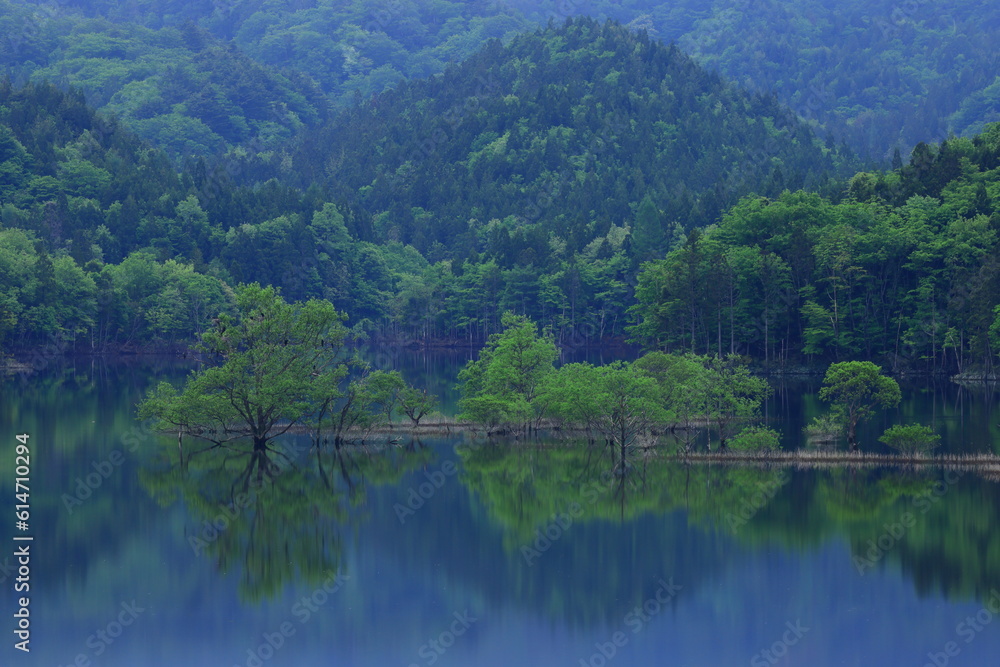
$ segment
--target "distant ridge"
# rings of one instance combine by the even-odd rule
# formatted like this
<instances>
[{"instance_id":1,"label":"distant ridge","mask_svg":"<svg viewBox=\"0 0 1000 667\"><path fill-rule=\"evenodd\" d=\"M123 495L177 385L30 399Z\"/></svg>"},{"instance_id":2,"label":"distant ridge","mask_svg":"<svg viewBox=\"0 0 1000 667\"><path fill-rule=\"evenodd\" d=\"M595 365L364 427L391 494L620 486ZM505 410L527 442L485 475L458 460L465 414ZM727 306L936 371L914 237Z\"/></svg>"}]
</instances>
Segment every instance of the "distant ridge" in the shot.
<instances>
[{"instance_id":1,"label":"distant ridge","mask_svg":"<svg viewBox=\"0 0 1000 667\"><path fill-rule=\"evenodd\" d=\"M851 158L817 140L810 129L771 97L747 93L705 70L674 46L666 46L616 23L577 19L516 38L507 47L493 39L469 60L436 77L406 83L342 114L302 139L292 156L292 171L303 187L317 180L374 217L377 240L398 239L435 258L468 256L479 251L505 256L503 234L536 237L530 262L544 263L552 236L567 244L566 252L576 252L608 233L612 226L633 226L643 199L650 201L648 239L632 230L640 257L660 255L669 245L670 238L711 223L728 207L747 194L778 195L785 189L825 190L837 176L853 174Z\"/></svg>"}]
</instances>

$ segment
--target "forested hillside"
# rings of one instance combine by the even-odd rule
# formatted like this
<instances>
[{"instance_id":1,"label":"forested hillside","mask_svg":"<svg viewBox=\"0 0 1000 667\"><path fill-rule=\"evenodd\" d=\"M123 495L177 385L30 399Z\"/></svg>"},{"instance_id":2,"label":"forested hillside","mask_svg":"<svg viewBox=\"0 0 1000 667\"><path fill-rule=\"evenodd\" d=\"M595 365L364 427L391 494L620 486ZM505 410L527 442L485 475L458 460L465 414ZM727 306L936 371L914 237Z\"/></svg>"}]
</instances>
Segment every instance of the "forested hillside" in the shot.
<instances>
[{"instance_id":1,"label":"forested hillside","mask_svg":"<svg viewBox=\"0 0 1000 667\"><path fill-rule=\"evenodd\" d=\"M707 224L749 191L777 196L784 188L822 190L838 175L853 173L846 156L825 145L772 98L750 95L721 81L678 51L617 26L580 18L562 27L522 36L505 46L494 40L472 58L439 77L404 84L340 115L318 130L306 134L291 159L301 186L319 181L372 215L378 240L396 239L412 244L430 259L466 259L481 251L502 264L545 267L560 255L569 258L607 235L612 226L634 227L635 255L647 260L664 253L673 235ZM638 211L644 198L649 210Z\"/></svg>"},{"instance_id":2,"label":"forested hillside","mask_svg":"<svg viewBox=\"0 0 1000 667\"><path fill-rule=\"evenodd\" d=\"M105 18L123 26L141 26L157 30L193 21L219 38L231 42L260 63L279 68L291 68L312 78L335 102L352 103L355 93L367 98L405 79L425 77L442 71L448 63L464 61L491 38L508 38L536 27L517 12L491 0L436 0L432 2L409 0L386 0L342 2L335 0L310 0L294 2L267 0L124 0L63 0L63 12Z\"/></svg>"},{"instance_id":3,"label":"forested hillside","mask_svg":"<svg viewBox=\"0 0 1000 667\"><path fill-rule=\"evenodd\" d=\"M228 302L229 285L251 279L284 286L289 297L324 296L359 318L382 314L379 295L368 294L369 281L387 292L391 286L381 249L354 241L357 231L352 216L346 218L314 189L305 194L272 181L257 188L236 188L226 168L208 169L203 163L179 175L167 155L95 113L78 93L64 93L49 84L16 89L7 82L0 87L0 346L35 345L51 339L90 347L144 345L189 339ZM310 271L290 271L309 262Z\"/></svg>"},{"instance_id":4,"label":"forested hillside","mask_svg":"<svg viewBox=\"0 0 1000 667\"><path fill-rule=\"evenodd\" d=\"M519 38L507 47L491 41L477 57L441 77L406 85L345 113L302 141L296 151L267 158L237 151L229 162L214 166L200 161L178 176L163 153L145 147L114 124L102 124L78 94L66 95L49 86L3 89L4 123L9 127L4 225L33 233L38 255L66 253L115 294L114 266L128 265L151 273L157 263L175 261L230 285L253 280L282 287L287 298L327 297L370 331L425 338L478 340L495 329L505 308L527 313L568 336L583 328L588 339L622 335L637 263L657 257L750 191L777 195L783 188L827 185L844 160L771 99L744 94L707 73L677 51L616 26L581 20L570 25ZM147 281L119 315L140 318L131 325L104 326L95 341L171 339L197 329L198 307L169 327L140 316L162 304L161 288ZM22 343L55 329L11 326ZM30 294L22 275L19 295ZM177 308L188 299L181 289Z\"/></svg>"},{"instance_id":5,"label":"forested hillside","mask_svg":"<svg viewBox=\"0 0 1000 667\"><path fill-rule=\"evenodd\" d=\"M81 92L63 92L51 84L0 84L0 345L34 346L48 340L94 349L188 341L215 312L231 307L233 285L254 281L279 286L288 300L324 297L348 314L355 331L424 341L477 343L498 329L501 314L508 309L552 328L558 342L588 343L630 337L650 348L748 354L773 367L850 358L875 359L898 370L989 370L1000 344L996 271L1000 152L1000 125L987 126L982 135L916 146L907 166L899 156L892 172L855 173L848 153L815 133L772 97L744 92L702 68L679 50L619 24L577 18L560 26L485 44L476 55L439 76L408 82L298 128L298 139L269 151L249 137L250 150L225 142L211 159L184 160L145 143L120 122L99 116ZM232 60L226 67L235 78L257 71ZM177 34L204 38L214 40L190 24Z\"/></svg>"},{"instance_id":6,"label":"forested hillside","mask_svg":"<svg viewBox=\"0 0 1000 667\"><path fill-rule=\"evenodd\" d=\"M963 371L973 368L992 372L1000 343L1000 123L973 139L955 139L937 146L917 145L911 163L890 173L861 173L852 178L843 198L836 202L808 192L786 192L776 199L752 196L730 210L716 227L694 234L664 258L644 265L636 292L634 336L647 346L715 353L748 354L770 366L843 359L873 359L896 371Z\"/></svg>"},{"instance_id":7,"label":"forested hillside","mask_svg":"<svg viewBox=\"0 0 1000 667\"><path fill-rule=\"evenodd\" d=\"M0 21L9 42L0 46L4 62L14 74L81 85L98 107L107 104L133 119L141 135L161 142L175 155L188 150L205 155L221 140L230 144L261 132L266 140L272 136L224 80L233 67L216 67L206 53L199 59L186 48L205 39L193 25L221 40L208 45L238 50L229 58L251 58L260 65L251 77L268 81L277 110L267 120L280 135L299 127L284 107L305 124L322 104L309 91L318 89L334 104L351 104L357 95L365 99L403 80L429 76L471 56L490 38L509 40L553 19L558 26L569 16L609 17L666 43L675 42L700 63L753 91L776 92L781 101L816 126L819 135L845 139L860 156L887 163L897 147L904 157L916 143L978 132L986 122L1000 120L1000 88L993 45L1000 25L1000 6L985 0L958 0L943 12L937 3L888 0L785 1L687 0L665 3L654 0L485 0L477 2L386 0L344 3L331 0L306 0L294 3L259 0L127 0L123 1L62 0L49 4L0 2ZM151 73L151 66L167 63L188 72L193 80L173 89ZM167 127L184 130L194 138L185 146L172 145ZM132 62L138 44L151 50L140 67ZM224 127L228 118L244 119L250 131L240 125ZM203 93L207 80L220 89ZM67 36L86 37L79 46Z\"/></svg>"},{"instance_id":8,"label":"forested hillside","mask_svg":"<svg viewBox=\"0 0 1000 667\"><path fill-rule=\"evenodd\" d=\"M56 11L47 6L24 6L0 0L0 32L7 37L0 45L0 64L14 83L52 82L64 89L80 88L91 105L118 116L129 129L165 150L177 162L192 156L209 157L241 144L252 146L257 152L275 149L302 129L326 119L330 103L322 90L308 77L297 71L266 66L248 57L233 44L221 42L193 23L155 29L97 19L83 19L64 10Z\"/></svg>"},{"instance_id":9,"label":"forested hillside","mask_svg":"<svg viewBox=\"0 0 1000 667\"><path fill-rule=\"evenodd\" d=\"M653 37L669 42L674 41L700 63L751 90L775 91L779 99L806 119L849 143L861 157L889 160L895 147L905 156L918 142L943 140L951 133L967 135L980 131L984 123L1000 120L1000 83L995 45L1000 27L1000 5L986 0L959 0L947 3L889 0L753 0L678 0L670 2L651 0L504 0L504 5L518 10L534 22L576 14L613 19L647 29Z\"/></svg>"}]
</instances>

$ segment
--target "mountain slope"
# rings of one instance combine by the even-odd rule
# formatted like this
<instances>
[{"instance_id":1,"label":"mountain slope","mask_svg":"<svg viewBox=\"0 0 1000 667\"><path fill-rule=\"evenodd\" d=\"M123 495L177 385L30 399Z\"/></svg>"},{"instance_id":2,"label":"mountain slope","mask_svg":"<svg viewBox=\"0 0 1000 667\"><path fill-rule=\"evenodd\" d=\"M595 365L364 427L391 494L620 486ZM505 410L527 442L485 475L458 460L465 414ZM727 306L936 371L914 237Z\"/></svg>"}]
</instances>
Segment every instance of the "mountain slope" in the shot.
<instances>
[{"instance_id":1,"label":"mountain slope","mask_svg":"<svg viewBox=\"0 0 1000 667\"><path fill-rule=\"evenodd\" d=\"M84 338L92 347L189 339L224 305L226 285L255 281L280 286L289 299L325 297L357 318L383 316L386 294L393 287L383 258L394 252L355 241L363 226L346 209L343 214L315 188L304 193L272 181L253 188L233 185L237 172L222 165L211 169L201 162L179 173L169 157L89 107L80 92L64 92L49 84L16 88L0 79L0 347L28 345L51 339L62 346Z\"/></svg>"},{"instance_id":2,"label":"mountain slope","mask_svg":"<svg viewBox=\"0 0 1000 667\"><path fill-rule=\"evenodd\" d=\"M846 157L816 140L811 131L773 99L745 93L704 70L681 53L616 24L579 19L564 26L519 37L505 47L495 40L467 61L432 79L407 83L343 114L303 139L291 162L302 186L317 180L373 216L380 239L398 239L435 258L468 256L479 251L502 257L504 234L535 238L533 257L513 260L545 266L555 244L574 254L616 226L648 223L639 257L654 256L666 249L671 234L711 223L727 207L749 192L776 195L786 188L822 189L836 173L845 174ZM644 221L637 214L644 198L653 204Z\"/></svg>"},{"instance_id":3,"label":"mountain slope","mask_svg":"<svg viewBox=\"0 0 1000 667\"><path fill-rule=\"evenodd\" d=\"M518 13L492 0L436 0L432 3L421 0L366 0L362 2L343 2L339 0L301 0L294 2L261 0L60 0L65 13L105 18L124 26L141 26L158 30L192 21L220 39L231 42L258 62L276 69L292 68L312 78L334 100L350 104L356 92L366 98L405 79L425 77L442 71L448 63L461 61L479 49L489 38L508 38L534 27Z\"/></svg>"},{"instance_id":4,"label":"mountain slope","mask_svg":"<svg viewBox=\"0 0 1000 667\"><path fill-rule=\"evenodd\" d=\"M219 154L237 145L252 145L259 151L272 149L304 127L325 120L330 102L309 77L293 71L284 71L252 60L232 44L225 44L191 23L158 29L80 17L64 9L57 12L0 1L0 27L8 39L0 45L0 63L14 82L54 82L64 88L77 87L83 90L92 106L115 113L133 132L161 147L176 159Z\"/></svg>"},{"instance_id":5,"label":"mountain slope","mask_svg":"<svg viewBox=\"0 0 1000 667\"><path fill-rule=\"evenodd\" d=\"M889 0L673 0L481 0L472 2L387 0L346 3L329 0L304 0L292 3L257 0L124 0L60 0L62 13L83 12L125 24L158 29L192 20L222 40L231 40L246 54L270 67L291 68L310 76L334 101L351 102L355 92L366 98L403 80L428 76L472 55L491 36L506 40L553 19L559 25L569 16L608 18L643 29L666 43L675 42L701 64L754 91L775 91L781 101L816 126L818 133L845 139L860 156L888 163L895 147L905 156L917 142L941 140L950 132L969 136L1000 116L995 48L1000 26L1000 5L986 0L955 0L946 4Z\"/></svg>"},{"instance_id":6,"label":"mountain slope","mask_svg":"<svg viewBox=\"0 0 1000 667\"><path fill-rule=\"evenodd\" d=\"M980 131L983 123L1000 118L1000 97L996 91L997 62L995 45L1000 31L1000 6L988 0L956 0L946 3L887 0L677 0L667 3L656 0L593 0L566 2L558 0L504 0L504 4L536 23L578 15L612 19L642 27L659 40L675 42L698 62L748 89L775 92L780 100L807 120L847 141L858 154L887 162L896 147L905 155L920 141L942 141L950 132L967 136Z\"/></svg>"},{"instance_id":7,"label":"mountain slope","mask_svg":"<svg viewBox=\"0 0 1000 667\"><path fill-rule=\"evenodd\" d=\"M662 259L645 264L638 278L633 336L650 347L748 355L763 363L778 366L857 359L868 359L896 372L918 371L995 374L1000 332L1000 124L992 124L974 138L956 138L934 146L919 143L909 164L887 173L859 173L852 178L844 197L837 202L806 192L784 193L778 199L748 198L727 212L717 227L695 236Z\"/></svg>"}]
</instances>

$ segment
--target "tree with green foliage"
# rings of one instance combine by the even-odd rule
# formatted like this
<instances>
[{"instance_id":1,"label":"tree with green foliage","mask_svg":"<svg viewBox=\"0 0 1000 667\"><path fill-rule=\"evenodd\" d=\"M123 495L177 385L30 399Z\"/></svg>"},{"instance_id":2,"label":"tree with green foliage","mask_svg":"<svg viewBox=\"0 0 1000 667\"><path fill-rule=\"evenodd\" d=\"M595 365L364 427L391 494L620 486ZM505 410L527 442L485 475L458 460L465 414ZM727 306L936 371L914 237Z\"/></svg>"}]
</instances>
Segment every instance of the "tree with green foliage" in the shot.
<instances>
[{"instance_id":1,"label":"tree with green foliage","mask_svg":"<svg viewBox=\"0 0 1000 667\"><path fill-rule=\"evenodd\" d=\"M398 393L405 385L398 371L371 370L365 363L353 362L361 366L361 376L349 382L342 392L329 395L316 423L317 433L321 433L325 427L330 426L334 432L334 441L337 446L344 442L346 434L353 430L360 430L365 438L375 427L384 424L391 425L391 416L398 401ZM325 418L329 413L329 421Z\"/></svg>"},{"instance_id":2,"label":"tree with green foliage","mask_svg":"<svg viewBox=\"0 0 1000 667\"><path fill-rule=\"evenodd\" d=\"M421 419L437 406L438 400L437 396L432 394L428 394L426 390L419 390L413 387L407 386L399 392L400 406L403 411L411 421L414 426L418 426Z\"/></svg>"},{"instance_id":3,"label":"tree with green foliage","mask_svg":"<svg viewBox=\"0 0 1000 667\"><path fill-rule=\"evenodd\" d=\"M616 466L623 471L629 460L629 454L643 443L642 439L654 424L663 424L669 416L663 404L655 381L632 364L619 361L598 368L597 382L592 385L578 387L582 392L592 392L602 409L601 416L597 424L617 453Z\"/></svg>"},{"instance_id":4,"label":"tree with green foliage","mask_svg":"<svg viewBox=\"0 0 1000 667\"><path fill-rule=\"evenodd\" d=\"M366 379L372 396L372 403L377 406L379 412L384 418L384 423L391 428L393 415L400 404L401 394L407 386L399 371L379 371L372 372Z\"/></svg>"},{"instance_id":5,"label":"tree with green foliage","mask_svg":"<svg viewBox=\"0 0 1000 667\"><path fill-rule=\"evenodd\" d=\"M737 426L758 417L761 404L771 394L772 390L768 383L762 378L752 375L746 363L734 354L723 357L710 357L705 359L705 366L708 372L706 383L706 407L707 417L716 427L719 437L719 450L726 450L728 441L734 434Z\"/></svg>"},{"instance_id":6,"label":"tree with green foliage","mask_svg":"<svg viewBox=\"0 0 1000 667\"><path fill-rule=\"evenodd\" d=\"M462 411L459 418L487 425L490 431L502 424L527 424L541 417L537 401L539 390L545 377L553 371L558 352L551 331L545 331L540 334L535 323L526 317L507 312L501 318L502 332L490 336L478 359L468 363L459 374L463 394L459 404Z\"/></svg>"},{"instance_id":7,"label":"tree with green foliage","mask_svg":"<svg viewBox=\"0 0 1000 667\"><path fill-rule=\"evenodd\" d=\"M567 424L599 432L612 447L617 469L628 465L628 455L643 443L653 425L666 423L670 415L664 404L662 393L655 379L634 363L618 362L596 367L586 363L566 364L547 377L542 399L550 415Z\"/></svg>"},{"instance_id":8,"label":"tree with green foliage","mask_svg":"<svg viewBox=\"0 0 1000 667\"><path fill-rule=\"evenodd\" d=\"M542 389L540 399L547 415L556 420L558 424L584 429L589 435L593 432L598 431L607 406L602 404L601 395L596 389L600 381L599 369L588 363L570 363L562 366L553 373L547 375Z\"/></svg>"},{"instance_id":9,"label":"tree with green foliage","mask_svg":"<svg viewBox=\"0 0 1000 667\"><path fill-rule=\"evenodd\" d=\"M159 383L139 405L139 418L155 418L159 428L204 439L218 446L235 441L249 439L258 462L258 477L271 473L265 454L272 440L314 417L323 403L339 394L339 386L348 371L341 357L346 334L342 316L328 301L314 300L304 303L287 303L274 288L253 284L239 287L236 294L237 315L221 314L210 329L202 333L198 348L213 365L193 373L180 392L167 382Z\"/></svg>"},{"instance_id":10,"label":"tree with green foliage","mask_svg":"<svg viewBox=\"0 0 1000 667\"><path fill-rule=\"evenodd\" d=\"M902 398L898 382L881 374L881 368L872 362L862 361L846 361L832 364L826 372L819 395L821 399L830 403L835 411L842 414L847 427L848 441L851 452L859 450L855 431L859 422L869 419L874 413L876 407L888 408L897 405Z\"/></svg>"},{"instance_id":11,"label":"tree with green foliage","mask_svg":"<svg viewBox=\"0 0 1000 667\"><path fill-rule=\"evenodd\" d=\"M748 426L742 430L731 439L730 446L733 450L749 452L772 452L781 449L779 433L773 429L761 426Z\"/></svg>"},{"instance_id":12,"label":"tree with green foliage","mask_svg":"<svg viewBox=\"0 0 1000 667\"><path fill-rule=\"evenodd\" d=\"M662 216L649 194L643 197L637 208L631 233L632 239L632 245L636 258L640 262L659 258L665 250L666 238Z\"/></svg>"},{"instance_id":13,"label":"tree with green foliage","mask_svg":"<svg viewBox=\"0 0 1000 667\"><path fill-rule=\"evenodd\" d=\"M636 368L655 380L659 388L662 403L669 414L669 420L679 426L681 430L677 435L686 451L691 449L696 431L694 425L696 420L705 417L708 411L708 386L712 376L705 365L704 358L692 354L678 355L659 352L649 352L632 363Z\"/></svg>"}]
</instances>

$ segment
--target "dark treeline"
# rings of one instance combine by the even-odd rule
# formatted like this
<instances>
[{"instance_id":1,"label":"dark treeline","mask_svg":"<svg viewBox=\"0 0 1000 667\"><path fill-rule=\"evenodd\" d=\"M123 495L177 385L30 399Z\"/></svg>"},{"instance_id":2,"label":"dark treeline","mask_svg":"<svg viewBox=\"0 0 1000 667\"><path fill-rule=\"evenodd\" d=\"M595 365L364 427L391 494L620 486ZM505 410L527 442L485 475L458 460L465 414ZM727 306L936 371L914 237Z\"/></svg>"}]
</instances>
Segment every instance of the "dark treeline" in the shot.
<instances>
[{"instance_id":1,"label":"dark treeline","mask_svg":"<svg viewBox=\"0 0 1000 667\"><path fill-rule=\"evenodd\" d=\"M1000 258L997 247L1000 152L1000 124L973 139L954 139L937 146L917 145L910 164L888 173L861 173L852 178L839 202L803 192L785 193L776 199L750 197L728 212L718 225L692 235L664 258L645 265L639 277L633 334L647 346L715 353L749 354L769 365L849 359L873 359L896 371L992 371L1000 344Z\"/></svg>"}]
</instances>

